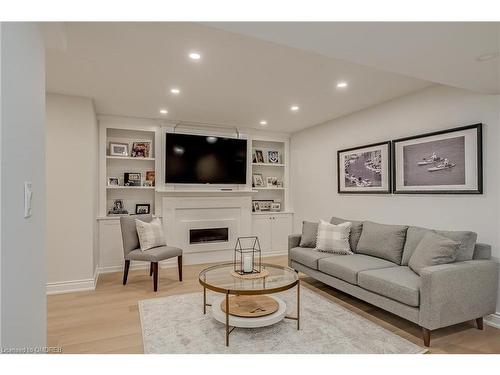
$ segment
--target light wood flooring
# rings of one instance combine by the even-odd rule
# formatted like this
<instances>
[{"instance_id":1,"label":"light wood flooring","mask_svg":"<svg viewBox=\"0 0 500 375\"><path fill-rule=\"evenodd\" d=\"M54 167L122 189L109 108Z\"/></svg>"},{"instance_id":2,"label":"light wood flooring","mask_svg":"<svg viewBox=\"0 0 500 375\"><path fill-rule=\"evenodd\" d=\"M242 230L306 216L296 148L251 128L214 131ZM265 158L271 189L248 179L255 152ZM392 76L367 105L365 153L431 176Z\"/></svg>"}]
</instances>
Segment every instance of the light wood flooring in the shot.
<instances>
[{"instance_id":1,"label":"light wood flooring","mask_svg":"<svg viewBox=\"0 0 500 375\"><path fill-rule=\"evenodd\" d=\"M201 291L203 290L198 282L198 273L208 265L184 266L184 281L179 283L176 268L160 269L159 288L157 294L152 291L152 280L149 276L149 269L129 271L127 286L122 286L122 273L101 274L95 291L64 294L48 296L48 346L62 347L64 353L143 353L141 328L137 302L140 300ZM485 324L483 331L476 329L472 321L432 332L430 353L500 353L500 331ZM302 286L310 289L414 343L423 347L420 328L416 325L394 315L334 289L302 274ZM286 256L266 258L266 262L286 265L287 260ZM203 306L200 299L200 311Z\"/></svg>"}]
</instances>

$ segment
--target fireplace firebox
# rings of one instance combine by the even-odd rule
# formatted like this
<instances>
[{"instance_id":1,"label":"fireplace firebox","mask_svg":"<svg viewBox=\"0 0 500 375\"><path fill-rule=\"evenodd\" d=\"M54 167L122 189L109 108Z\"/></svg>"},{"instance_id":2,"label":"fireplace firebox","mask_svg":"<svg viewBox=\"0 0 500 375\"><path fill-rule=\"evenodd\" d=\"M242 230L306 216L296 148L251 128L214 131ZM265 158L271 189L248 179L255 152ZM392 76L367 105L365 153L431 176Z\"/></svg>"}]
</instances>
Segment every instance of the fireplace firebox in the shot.
<instances>
[{"instance_id":1,"label":"fireplace firebox","mask_svg":"<svg viewBox=\"0 0 500 375\"><path fill-rule=\"evenodd\" d=\"M229 228L204 228L202 229L189 229L189 243L191 244L212 243L229 242Z\"/></svg>"}]
</instances>

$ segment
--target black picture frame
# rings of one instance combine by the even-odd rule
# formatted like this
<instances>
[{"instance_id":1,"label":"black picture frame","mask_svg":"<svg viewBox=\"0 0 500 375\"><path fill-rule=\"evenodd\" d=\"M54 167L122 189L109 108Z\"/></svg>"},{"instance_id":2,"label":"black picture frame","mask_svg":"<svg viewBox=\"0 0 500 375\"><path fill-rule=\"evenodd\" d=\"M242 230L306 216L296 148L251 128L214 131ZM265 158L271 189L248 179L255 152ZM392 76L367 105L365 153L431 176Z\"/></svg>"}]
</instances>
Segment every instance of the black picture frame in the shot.
<instances>
[{"instance_id":1,"label":"black picture frame","mask_svg":"<svg viewBox=\"0 0 500 375\"><path fill-rule=\"evenodd\" d=\"M150 214L150 206L152 205L148 204L144 203L145 204L136 204L135 207L135 214ZM139 212L139 208L141 207L143 207L147 208L147 212Z\"/></svg>"},{"instance_id":2,"label":"black picture frame","mask_svg":"<svg viewBox=\"0 0 500 375\"><path fill-rule=\"evenodd\" d=\"M483 163L482 140L482 123L478 123L474 124L431 132L397 139L392 141L392 176L392 189L394 194L483 194ZM397 183L398 179L397 171L398 161L396 157L397 147L398 143L424 138L437 136L450 133L466 131L464 130L476 129L477 151L476 159L477 175L476 189L450 189L428 190L415 189L409 190L404 190L398 189Z\"/></svg>"},{"instance_id":3,"label":"black picture frame","mask_svg":"<svg viewBox=\"0 0 500 375\"><path fill-rule=\"evenodd\" d=\"M386 141L360 146L358 146L340 150L337 151L337 193L342 194L392 194L392 152L391 141ZM341 166L341 162L340 158L342 153L365 149L366 148L376 147L379 146L387 146L387 166L385 170L385 174L387 179L386 184L388 189L380 190L361 190L357 191L353 190L342 190L341 185Z\"/></svg>"}]
</instances>

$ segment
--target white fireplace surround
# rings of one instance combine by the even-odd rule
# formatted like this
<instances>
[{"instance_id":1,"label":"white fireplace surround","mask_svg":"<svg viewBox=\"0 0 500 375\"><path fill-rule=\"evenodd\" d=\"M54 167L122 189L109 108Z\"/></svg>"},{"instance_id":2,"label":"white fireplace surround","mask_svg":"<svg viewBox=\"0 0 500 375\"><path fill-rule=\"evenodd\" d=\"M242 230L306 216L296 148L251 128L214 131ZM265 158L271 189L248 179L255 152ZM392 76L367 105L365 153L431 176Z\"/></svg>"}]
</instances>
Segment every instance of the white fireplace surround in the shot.
<instances>
[{"instance_id":1,"label":"white fireplace surround","mask_svg":"<svg viewBox=\"0 0 500 375\"><path fill-rule=\"evenodd\" d=\"M182 248L186 255L192 254L222 252L233 251L237 237L251 235L251 195L225 196L184 196L177 194L173 196L162 196L162 212L165 235L168 244ZM208 228L229 228L229 238L227 242L212 242L189 244L189 229L206 229Z\"/></svg>"}]
</instances>

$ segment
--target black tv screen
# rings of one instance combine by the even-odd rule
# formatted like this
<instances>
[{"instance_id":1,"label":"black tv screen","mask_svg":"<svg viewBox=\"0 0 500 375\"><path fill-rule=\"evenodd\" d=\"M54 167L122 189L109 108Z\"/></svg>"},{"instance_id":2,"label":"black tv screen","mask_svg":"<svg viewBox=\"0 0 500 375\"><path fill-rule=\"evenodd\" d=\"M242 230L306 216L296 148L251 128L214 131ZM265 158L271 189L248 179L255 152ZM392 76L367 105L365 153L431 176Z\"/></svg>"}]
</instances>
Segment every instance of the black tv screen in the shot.
<instances>
[{"instance_id":1,"label":"black tv screen","mask_svg":"<svg viewBox=\"0 0 500 375\"><path fill-rule=\"evenodd\" d=\"M166 144L165 183L192 183L215 184L246 184L247 148L247 141L242 139L226 138L214 136L207 136L166 133Z\"/></svg>"}]
</instances>

